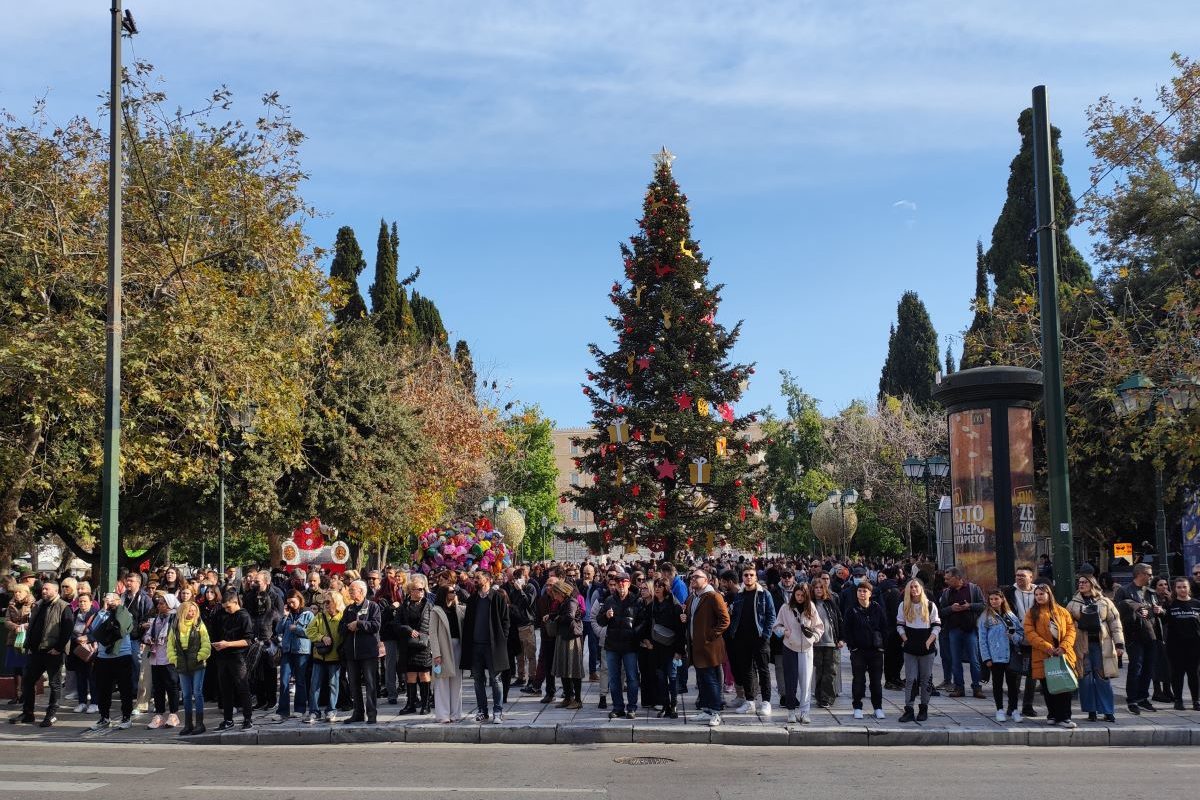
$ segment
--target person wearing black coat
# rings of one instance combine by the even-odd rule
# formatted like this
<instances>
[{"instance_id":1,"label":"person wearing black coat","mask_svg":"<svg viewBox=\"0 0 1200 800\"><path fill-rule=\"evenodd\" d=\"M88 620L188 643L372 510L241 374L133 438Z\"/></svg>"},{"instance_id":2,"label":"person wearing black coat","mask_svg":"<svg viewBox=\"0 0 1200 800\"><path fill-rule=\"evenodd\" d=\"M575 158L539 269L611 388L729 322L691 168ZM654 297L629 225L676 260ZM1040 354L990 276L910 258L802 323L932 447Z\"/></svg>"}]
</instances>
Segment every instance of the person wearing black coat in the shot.
<instances>
[{"instance_id":1,"label":"person wearing black coat","mask_svg":"<svg viewBox=\"0 0 1200 800\"><path fill-rule=\"evenodd\" d=\"M433 603L427 593L428 583L424 574L416 573L409 577L407 584L407 592L399 608L395 610L393 621L399 641L405 642L407 703L398 713L403 714L430 714L432 707L431 681L432 677L432 656L429 644L429 636ZM420 707L417 702L418 691L420 695Z\"/></svg>"},{"instance_id":2,"label":"person wearing black coat","mask_svg":"<svg viewBox=\"0 0 1200 800\"><path fill-rule=\"evenodd\" d=\"M475 573L477 588L468 600L463 625L461 669L470 669L473 675L477 705L476 721L501 723L503 718L503 707L498 675L508 665L508 650L507 646L510 624L510 612L507 595L500 591L493 591L493 576L482 569ZM490 684L492 698L492 715L488 714L487 689Z\"/></svg>"},{"instance_id":3,"label":"person wearing black coat","mask_svg":"<svg viewBox=\"0 0 1200 800\"><path fill-rule=\"evenodd\" d=\"M864 579L856 588L856 603L845 611L842 622L842 635L850 651L852 671L852 703L855 719L863 719L862 709L868 674L870 681L871 700L876 719L884 719L881 681L884 643L889 625L882 604L871 601L872 585Z\"/></svg>"},{"instance_id":4,"label":"person wearing black coat","mask_svg":"<svg viewBox=\"0 0 1200 800\"><path fill-rule=\"evenodd\" d=\"M243 608L250 616L253 627L252 639L264 643L263 647L254 649L260 654L255 663L246 663L252 692L257 701L255 708L266 709L276 707L278 680L272 654L271 644L277 647L275 631L283 615L283 596L270 581L270 573L264 570L255 575L243 597Z\"/></svg>"},{"instance_id":5,"label":"person wearing black coat","mask_svg":"<svg viewBox=\"0 0 1200 800\"><path fill-rule=\"evenodd\" d=\"M676 719L678 702L677 670L683 659L686 648L684 623L681 618L684 612L682 607L672 595L670 584L661 577L654 580L653 597L650 603L644 606L645 620L641 628L649 633L642 645L649 650L649 659L657 685L657 695L662 701L663 706L657 716Z\"/></svg>"},{"instance_id":6,"label":"person wearing black coat","mask_svg":"<svg viewBox=\"0 0 1200 800\"><path fill-rule=\"evenodd\" d=\"M375 725L377 717L377 690L381 619L381 609L377 603L367 598L367 587L365 581L355 580L349 587L352 603L346 609L339 624L342 641L342 659L347 669L349 686L353 699L353 714L344 723L364 722Z\"/></svg>"},{"instance_id":7,"label":"person wearing black coat","mask_svg":"<svg viewBox=\"0 0 1200 800\"><path fill-rule=\"evenodd\" d=\"M235 699L243 714L243 729L252 728L252 714L246 660L246 652L254 638L252 621L248 613L241 608L240 598L236 590L230 589L224 594L222 607L215 611L209 632L212 649L211 662L216 668L220 691L223 720L217 730L225 730L234 727L233 716Z\"/></svg>"}]
</instances>

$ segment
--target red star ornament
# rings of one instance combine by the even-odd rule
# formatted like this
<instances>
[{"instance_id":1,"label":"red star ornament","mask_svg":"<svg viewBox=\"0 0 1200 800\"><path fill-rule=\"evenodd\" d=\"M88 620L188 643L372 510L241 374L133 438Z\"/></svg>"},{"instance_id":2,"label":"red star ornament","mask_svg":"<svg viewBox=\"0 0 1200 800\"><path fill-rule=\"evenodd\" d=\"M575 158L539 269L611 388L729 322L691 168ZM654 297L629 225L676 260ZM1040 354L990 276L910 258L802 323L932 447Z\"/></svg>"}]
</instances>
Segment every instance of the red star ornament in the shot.
<instances>
[{"instance_id":1,"label":"red star ornament","mask_svg":"<svg viewBox=\"0 0 1200 800\"><path fill-rule=\"evenodd\" d=\"M657 476L659 480L670 479L675 479L678 468L678 464L672 463L669 459L665 459L656 464Z\"/></svg>"},{"instance_id":2,"label":"red star ornament","mask_svg":"<svg viewBox=\"0 0 1200 800\"><path fill-rule=\"evenodd\" d=\"M651 359L647 356L642 356L635 361L640 371L644 371L649 369Z\"/></svg>"},{"instance_id":3,"label":"red star ornament","mask_svg":"<svg viewBox=\"0 0 1200 800\"><path fill-rule=\"evenodd\" d=\"M680 411L689 411L693 402L693 398L688 393L684 392L675 396L674 399Z\"/></svg>"}]
</instances>

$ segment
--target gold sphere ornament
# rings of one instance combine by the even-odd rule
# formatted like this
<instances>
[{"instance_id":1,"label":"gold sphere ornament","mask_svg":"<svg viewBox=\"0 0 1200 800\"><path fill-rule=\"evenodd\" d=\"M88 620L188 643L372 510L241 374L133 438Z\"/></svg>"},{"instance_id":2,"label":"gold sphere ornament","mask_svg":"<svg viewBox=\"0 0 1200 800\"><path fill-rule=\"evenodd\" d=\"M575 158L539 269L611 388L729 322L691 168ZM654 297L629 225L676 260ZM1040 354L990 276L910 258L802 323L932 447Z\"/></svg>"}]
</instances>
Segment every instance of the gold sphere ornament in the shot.
<instances>
[{"instance_id":1,"label":"gold sphere ornament","mask_svg":"<svg viewBox=\"0 0 1200 800\"><path fill-rule=\"evenodd\" d=\"M495 516L495 526L503 533L504 541L510 552L516 552L520 546L526 534L526 525L525 520L517 509L511 505Z\"/></svg>"},{"instance_id":2,"label":"gold sphere ornament","mask_svg":"<svg viewBox=\"0 0 1200 800\"><path fill-rule=\"evenodd\" d=\"M846 506L840 509L837 505L827 500L820 503L812 515L812 526L814 534L829 552L842 551L843 537L847 545L852 541L856 531L858 522L856 512L853 506Z\"/></svg>"}]
</instances>

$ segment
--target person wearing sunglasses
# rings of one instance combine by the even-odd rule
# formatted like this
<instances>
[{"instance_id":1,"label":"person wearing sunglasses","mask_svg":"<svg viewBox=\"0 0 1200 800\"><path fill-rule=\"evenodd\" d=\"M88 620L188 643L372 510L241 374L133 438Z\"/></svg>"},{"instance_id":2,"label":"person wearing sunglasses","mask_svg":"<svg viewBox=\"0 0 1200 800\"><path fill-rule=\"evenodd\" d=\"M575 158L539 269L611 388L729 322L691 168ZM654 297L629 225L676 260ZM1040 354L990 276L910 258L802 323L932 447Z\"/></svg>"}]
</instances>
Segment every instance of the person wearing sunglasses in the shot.
<instances>
[{"instance_id":1,"label":"person wearing sunglasses","mask_svg":"<svg viewBox=\"0 0 1200 800\"><path fill-rule=\"evenodd\" d=\"M771 712L771 663L769 640L776 621L775 604L766 588L759 583L757 572L753 564L748 563L741 570L741 585L730 607L730 626L727 636L730 646L730 658L736 682L742 686L744 700L736 713L756 713L769 719ZM761 700L755 707L752 676L756 672Z\"/></svg>"}]
</instances>

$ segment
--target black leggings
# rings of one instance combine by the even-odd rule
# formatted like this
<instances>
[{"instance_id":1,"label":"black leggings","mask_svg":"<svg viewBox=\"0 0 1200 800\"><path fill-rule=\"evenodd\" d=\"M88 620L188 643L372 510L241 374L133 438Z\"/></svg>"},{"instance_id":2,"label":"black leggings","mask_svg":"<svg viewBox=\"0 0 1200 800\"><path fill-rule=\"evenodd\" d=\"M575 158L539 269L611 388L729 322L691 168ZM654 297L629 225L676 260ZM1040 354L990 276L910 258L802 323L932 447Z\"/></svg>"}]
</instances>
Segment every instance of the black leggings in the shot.
<instances>
[{"instance_id":1,"label":"black leggings","mask_svg":"<svg viewBox=\"0 0 1200 800\"><path fill-rule=\"evenodd\" d=\"M1070 691L1059 694L1051 694L1044 680L1041 680L1041 687L1044 700L1047 707L1049 719L1053 722L1058 722L1070 720L1072 715L1072 709L1071 705L1073 695Z\"/></svg>"},{"instance_id":2,"label":"black leggings","mask_svg":"<svg viewBox=\"0 0 1200 800\"><path fill-rule=\"evenodd\" d=\"M1004 708L1004 690L1007 685L1008 697L1007 709L1010 714L1017 709L1022 675L1018 672L1011 672L1007 669L1008 664L993 661L990 669L994 700L997 711Z\"/></svg>"},{"instance_id":3,"label":"black leggings","mask_svg":"<svg viewBox=\"0 0 1200 800\"><path fill-rule=\"evenodd\" d=\"M1200 702L1200 640L1176 640L1168 641L1166 650L1171 672L1171 682L1175 701L1181 703L1183 699L1182 694L1184 679L1186 677L1193 703Z\"/></svg>"}]
</instances>

